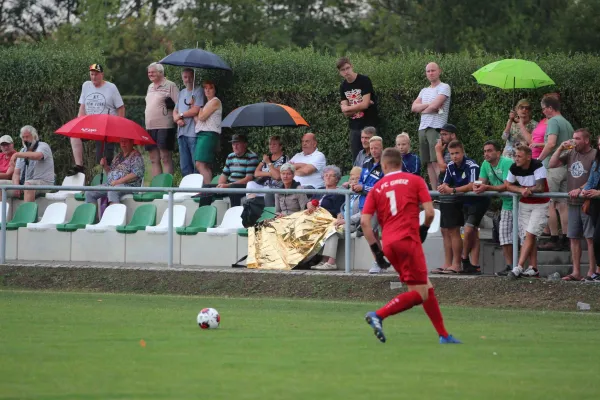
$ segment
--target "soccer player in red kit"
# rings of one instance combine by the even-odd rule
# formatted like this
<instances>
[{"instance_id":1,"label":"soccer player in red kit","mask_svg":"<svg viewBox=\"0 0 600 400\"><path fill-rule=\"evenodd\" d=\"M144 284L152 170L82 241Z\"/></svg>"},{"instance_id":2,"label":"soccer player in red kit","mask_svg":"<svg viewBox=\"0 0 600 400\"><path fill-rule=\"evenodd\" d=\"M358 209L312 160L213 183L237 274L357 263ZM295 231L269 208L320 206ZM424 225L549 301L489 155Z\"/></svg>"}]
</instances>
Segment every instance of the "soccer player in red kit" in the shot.
<instances>
[{"instance_id":1,"label":"soccer player in red kit","mask_svg":"<svg viewBox=\"0 0 600 400\"><path fill-rule=\"evenodd\" d=\"M367 197L361 218L361 224L364 235L369 244L378 263L384 265L386 257L399 275L401 281L407 285L408 291L397 296L377 311L367 313L365 319L374 330L376 337L382 342L386 341L382 326L383 320L390 316L407 310L421 304L439 335L441 344L456 344L461 342L448 333L444 327L443 318L431 283L429 279L422 245L435 214L426 183L421 177L401 171L402 163L401 153L396 148L388 148L383 153L381 161L384 177L377 182ZM371 226L371 218L375 212L382 229L382 250L378 245ZM425 220L423 225L419 226L420 204L425 210Z\"/></svg>"}]
</instances>

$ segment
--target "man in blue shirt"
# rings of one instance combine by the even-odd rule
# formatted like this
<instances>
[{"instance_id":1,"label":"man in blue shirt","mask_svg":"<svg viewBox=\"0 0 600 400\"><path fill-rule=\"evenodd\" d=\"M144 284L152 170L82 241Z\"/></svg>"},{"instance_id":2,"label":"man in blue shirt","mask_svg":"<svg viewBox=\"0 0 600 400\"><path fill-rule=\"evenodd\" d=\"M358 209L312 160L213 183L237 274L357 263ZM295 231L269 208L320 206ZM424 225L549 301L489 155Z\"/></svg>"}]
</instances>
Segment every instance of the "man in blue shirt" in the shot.
<instances>
[{"instance_id":1,"label":"man in blue shirt","mask_svg":"<svg viewBox=\"0 0 600 400\"><path fill-rule=\"evenodd\" d=\"M462 199L463 213L455 213L451 216L452 222L451 234L453 246L453 267L445 271L451 274L462 272L463 273L476 274L480 273L479 260L474 260L472 265L469 259L469 255L477 242L478 227L489 205L489 198L466 197ZM464 146L459 140L448 143L449 152L452 161L448 164L442 185L438 186L438 191L443 194L449 194L466 193L472 191L474 182L479 178L480 168L476 162L466 157L464 153ZM464 243L460 243L460 228L464 223ZM461 263L457 258L460 253L462 258ZM462 271L458 270L462 263ZM461 247L460 251L456 251Z\"/></svg>"}]
</instances>

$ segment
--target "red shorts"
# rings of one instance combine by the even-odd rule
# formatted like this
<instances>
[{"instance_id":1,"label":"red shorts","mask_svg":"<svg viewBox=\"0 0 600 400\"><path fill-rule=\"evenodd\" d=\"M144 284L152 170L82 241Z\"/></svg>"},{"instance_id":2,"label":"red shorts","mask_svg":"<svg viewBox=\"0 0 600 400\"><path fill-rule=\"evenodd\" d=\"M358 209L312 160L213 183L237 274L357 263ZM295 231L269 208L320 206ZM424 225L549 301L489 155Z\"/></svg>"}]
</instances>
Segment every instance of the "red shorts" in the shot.
<instances>
[{"instance_id":1,"label":"red shorts","mask_svg":"<svg viewBox=\"0 0 600 400\"><path fill-rule=\"evenodd\" d=\"M394 268L398 273L400 277L400 281L408 285L416 285L427 284L428 276L426 261L421 243L415 241L411 239L404 239L391 242L386 242L383 248L383 252Z\"/></svg>"}]
</instances>

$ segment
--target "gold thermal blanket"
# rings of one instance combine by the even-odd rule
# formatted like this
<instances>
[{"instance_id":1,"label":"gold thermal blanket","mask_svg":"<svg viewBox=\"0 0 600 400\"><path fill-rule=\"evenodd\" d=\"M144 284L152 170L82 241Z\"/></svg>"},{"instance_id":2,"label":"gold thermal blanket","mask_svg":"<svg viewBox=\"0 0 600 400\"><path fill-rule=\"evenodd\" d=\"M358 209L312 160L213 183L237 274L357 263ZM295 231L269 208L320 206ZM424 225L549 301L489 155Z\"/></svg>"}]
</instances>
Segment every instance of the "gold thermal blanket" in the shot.
<instances>
[{"instance_id":1,"label":"gold thermal blanket","mask_svg":"<svg viewBox=\"0 0 600 400\"><path fill-rule=\"evenodd\" d=\"M291 270L304 260L310 258L319 251L328 237L336 232L335 225L335 220L326 209L320 207L310 214L305 211L297 212L288 216L266 221L260 227L248 229L248 249L247 268L256 269L285 270Z\"/></svg>"}]
</instances>

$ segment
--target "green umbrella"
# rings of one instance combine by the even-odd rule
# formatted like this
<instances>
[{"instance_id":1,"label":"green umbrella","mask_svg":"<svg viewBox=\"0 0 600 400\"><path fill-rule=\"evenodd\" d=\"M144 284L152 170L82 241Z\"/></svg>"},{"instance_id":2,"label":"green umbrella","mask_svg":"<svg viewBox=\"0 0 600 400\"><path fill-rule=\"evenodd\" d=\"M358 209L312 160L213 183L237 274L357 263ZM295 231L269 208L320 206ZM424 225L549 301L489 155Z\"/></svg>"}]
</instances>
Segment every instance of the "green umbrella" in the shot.
<instances>
[{"instance_id":1,"label":"green umbrella","mask_svg":"<svg viewBox=\"0 0 600 400\"><path fill-rule=\"evenodd\" d=\"M491 63L481 68L472 74L479 84L489 85L503 89L534 89L555 84L553 80L534 62L517 59L506 59ZM514 91L513 93L513 105L514 103Z\"/></svg>"}]
</instances>

